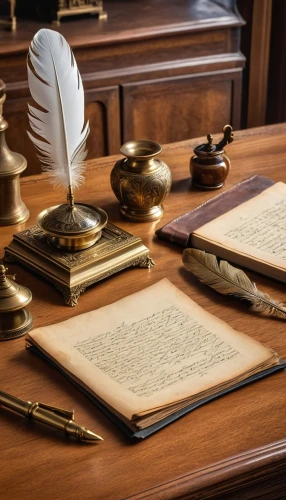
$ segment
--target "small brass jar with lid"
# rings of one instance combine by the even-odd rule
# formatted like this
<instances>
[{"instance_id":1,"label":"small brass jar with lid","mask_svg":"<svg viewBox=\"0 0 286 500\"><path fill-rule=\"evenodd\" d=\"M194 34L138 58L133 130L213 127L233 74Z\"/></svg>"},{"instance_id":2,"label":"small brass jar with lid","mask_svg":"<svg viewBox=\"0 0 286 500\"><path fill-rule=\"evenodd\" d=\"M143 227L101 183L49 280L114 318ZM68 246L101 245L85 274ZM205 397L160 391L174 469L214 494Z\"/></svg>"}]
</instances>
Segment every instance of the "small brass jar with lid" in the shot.
<instances>
[{"instance_id":1,"label":"small brass jar with lid","mask_svg":"<svg viewBox=\"0 0 286 500\"><path fill-rule=\"evenodd\" d=\"M194 154L190 161L190 171L192 178L192 186L206 190L212 190L221 188L224 184L230 169L230 161L223 149L226 144L233 141L232 127L226 124L223 128L224 137L217 145L213 144L213 138L210 133L207 137L208 143L197 146L194 150Z\"/></svg>"}]
</instances>

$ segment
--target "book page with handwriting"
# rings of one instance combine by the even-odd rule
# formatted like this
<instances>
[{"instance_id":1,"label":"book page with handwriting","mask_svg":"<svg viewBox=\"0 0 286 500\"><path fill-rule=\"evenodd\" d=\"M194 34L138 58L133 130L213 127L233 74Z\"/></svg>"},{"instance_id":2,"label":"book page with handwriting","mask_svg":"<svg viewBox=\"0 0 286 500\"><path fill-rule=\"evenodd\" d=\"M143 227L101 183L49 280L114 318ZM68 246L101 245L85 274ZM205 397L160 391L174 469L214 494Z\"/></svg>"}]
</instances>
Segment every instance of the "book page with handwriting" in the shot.
<instances>
[{"instance_id":1,"label":"book page with handwriting","mask_svg":"<svg viewBox=\"0 0 286 500\"><path fill-rule=\"evenodd\" d=\"M286 266L286 184L278 182L264 191L260 194L201 227L194 232L192 238L193 245L202 248L198 242L198 238L217 244L226 248L254 258L285 270Z\"/></svg>"},{"instance_id":2,"label":"book page with handwriting","mask_svg":"<svg viewBox=\"0 0 286 500\"><path fill-rule=\"evenodd\" d=\"M83 314L58 324L36 329L29 333L29 338L46 353L98 397L118 412L130 420L139 414L147 414L159 408L163 408L229 380L252 372L257 365L265 363L275 358L275 353L249 337L234 330L225 323L204 310L167 280L167 278L143 290L97 310Z\"/></svg>"}]
</instances>

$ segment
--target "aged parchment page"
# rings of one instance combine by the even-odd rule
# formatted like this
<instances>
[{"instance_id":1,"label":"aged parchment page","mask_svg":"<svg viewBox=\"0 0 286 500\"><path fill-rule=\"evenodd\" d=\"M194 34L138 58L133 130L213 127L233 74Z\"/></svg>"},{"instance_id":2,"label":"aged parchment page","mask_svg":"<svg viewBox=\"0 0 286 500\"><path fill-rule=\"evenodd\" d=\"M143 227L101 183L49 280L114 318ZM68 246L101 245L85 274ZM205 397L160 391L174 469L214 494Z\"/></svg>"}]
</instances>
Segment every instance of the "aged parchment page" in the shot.
<instances>
[{"instance_id":1,"label":"aged parchment page","mask_svg":"<svg viewBox=\"0 0 286 500\"><path fill-rule=\"evenodd\" d=\"M164 279L154 285L105 307L73 318L58 324L40 328L30 332L29 337L44 351L78 379L103 401L130 420L134 414L144 414L154 410L185 399L209 388L252 371L258 365L272 363L275 356L273 352L247 336L235 331L223 322L205 311L168 281Z\"/></svg>"},{"instance_id":2,"label":"aged parchment page","mask_svg":"<svg viewBox=\"0 0 286 500\"><path fill-rule=\"evenodd\" d=\"M211 251L211 247L202 246L200 242L201 238L207 242L216 244L227 249L236 251L243 255L252 257L261 263L265 263L278 268L285 273L286 267L286 184L278 182L261 193L257 196L203 226L194 232L192 238L192 244L207 251Z\"/></svg>"}]
</instances>

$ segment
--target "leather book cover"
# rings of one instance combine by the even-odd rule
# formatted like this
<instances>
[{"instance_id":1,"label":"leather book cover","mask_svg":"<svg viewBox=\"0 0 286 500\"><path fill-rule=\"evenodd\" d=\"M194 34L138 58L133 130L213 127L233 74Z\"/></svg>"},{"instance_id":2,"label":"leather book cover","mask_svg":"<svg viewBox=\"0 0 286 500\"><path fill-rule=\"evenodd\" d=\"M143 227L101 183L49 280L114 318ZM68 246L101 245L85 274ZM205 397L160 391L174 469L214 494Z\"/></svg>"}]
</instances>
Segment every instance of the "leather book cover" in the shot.
<instances>
[{"instance_id":1,"label":"leather book cover","mask_svg":"<svg viewBox=\"0 0 286 500\"><path fill-rule=\"evenodd\" d=\"M171 221L163 227L156 231L156 235L161 238L180 245L184 247L188 246L190 235L200 227L254 197L275 183L273 180L259 175L255 175L236 184L228 190L221 193L189 212Z\"/></svg>"}]
</instances>

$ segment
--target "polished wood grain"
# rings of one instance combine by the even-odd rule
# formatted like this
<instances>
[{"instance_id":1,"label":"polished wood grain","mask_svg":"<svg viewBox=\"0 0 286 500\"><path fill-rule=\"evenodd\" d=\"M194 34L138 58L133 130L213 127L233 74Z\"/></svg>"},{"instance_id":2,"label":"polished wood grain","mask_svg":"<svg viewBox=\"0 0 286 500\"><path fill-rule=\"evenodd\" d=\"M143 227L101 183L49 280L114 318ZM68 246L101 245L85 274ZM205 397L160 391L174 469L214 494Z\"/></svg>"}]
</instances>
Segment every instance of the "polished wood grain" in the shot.
<instances>
[{"instance_id":1,"label":"polished wood grain","mask_svg":"<svg viewBox=\"0 0 286 500\"><path fill-rule=\"evenodd\" d=\"M26 58L30 43L35 33L41 28L47 27L59 31L66 39L72 48L82 77L86 98L86 115L97 140L89 139L89 158L119 153L119 145L130 139L146 138L163 143L178 141L203 134L218 132L225 123L230 123L236 128L240 128L242 70L246 61L240 50L240 28L245 23L236 10L234 0L226 0L222 3L213 1L179 0L170 5L167 0L145 0L144 2L105 0L104 8L108 13L107 21L94 18L66 19L58 28L38 21L19 18L16 32L0 31L0 74L7 87L7 98L4 110L5 117L9 124L7 132L7 142L10 148L22 154L29 162L24 175L40 173L41 169L37 155L25 132L29 127L27 117L27 102L30 97L27 79Z\"/></svg>"},{"instance_id":2,"label":"polished wood grain","mask_svg":"<svg viewBox=\"0 0 286 500\"><path fill-rule=\"evenodd\" d=\"M1 500L69 499L73 498L88 499L199 499L246 500L262 498L271 500L285 498L286 432L285 405L286 401L285 372L281 372L229 394L190 413L144 441L133 444L88 400L62 375L45 361L25 350L24 338L0 344L0 388L23 399L38 400L63 408L74 408L77 421L103 436L105 441L94 446L81 445L52 429L30 422L11 412L0 409L1 463L0 474ZM261 317L249 312L247 304L230 297L223 297L200 283L183 268L181 261L182 248L157 240L154 231L165 223L203 203L217 193L194 190L190 187L189 160L195 146L202 142L204 137L165 146L161 155L172 171L173 183L170 195L165 199L165 213L161 220L153 223L134 223L122 221L119 214L119 207L110 187L109 174L118 156L97 159L89 162L85 185L76 196L77 201L96 204L107 211L110 221L142 238L157 266L150 270L133 268L126 270L87 289L75 308L65 307L62 297L54 287L17 264L9 265L9 273L16 273L18 282L30 288L34 299L28 307L34 318L34 327L54 323L108 304L167 277L200 305L237 329L273 348L282 356L286 356L285 322L266 317ZM276 181L285 180L286 147L285 142L286 124L235 132L235 141L226 148L233 165L223 190L255 173L268 176ZM22 198L32 214L25 225L0 228L1 253L16 232L35 224L36 215L43 209L65 201L64 193L54 189L48 184L44 175L23 178L21 184ZM261 290L280 302L285 301L285 285L249 271L249 275Z\"/></svg>"}]
</instances>

